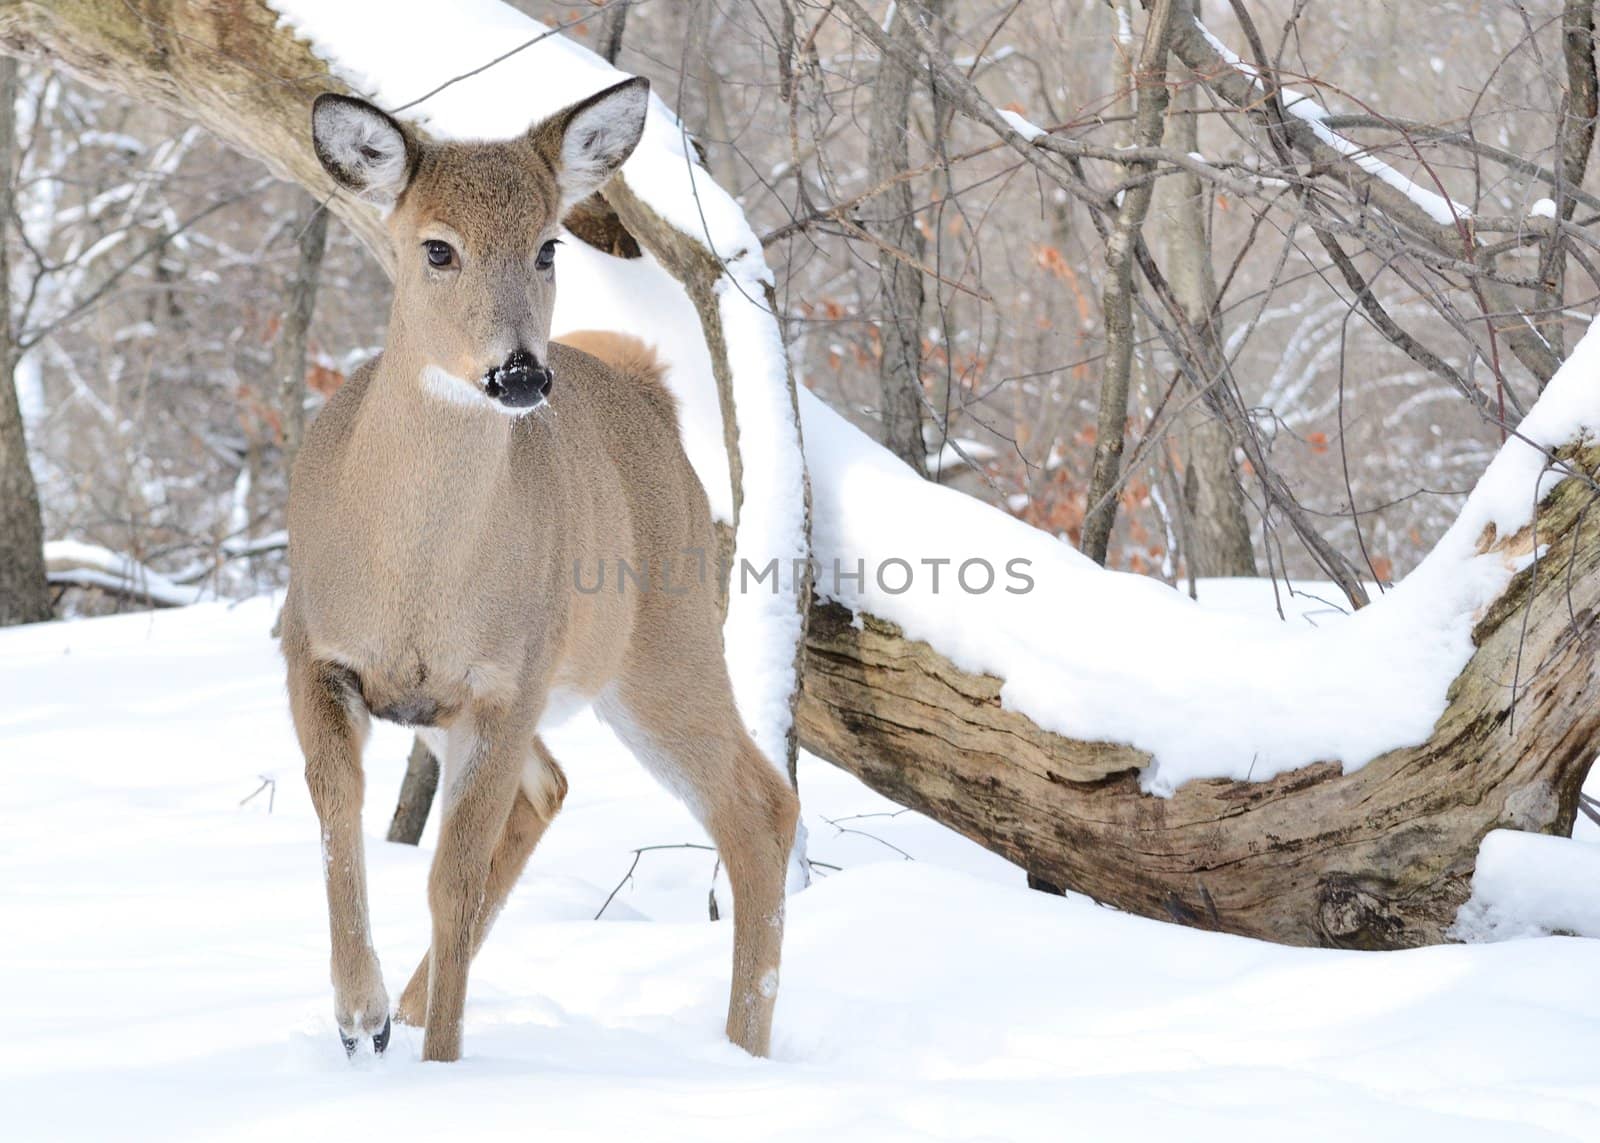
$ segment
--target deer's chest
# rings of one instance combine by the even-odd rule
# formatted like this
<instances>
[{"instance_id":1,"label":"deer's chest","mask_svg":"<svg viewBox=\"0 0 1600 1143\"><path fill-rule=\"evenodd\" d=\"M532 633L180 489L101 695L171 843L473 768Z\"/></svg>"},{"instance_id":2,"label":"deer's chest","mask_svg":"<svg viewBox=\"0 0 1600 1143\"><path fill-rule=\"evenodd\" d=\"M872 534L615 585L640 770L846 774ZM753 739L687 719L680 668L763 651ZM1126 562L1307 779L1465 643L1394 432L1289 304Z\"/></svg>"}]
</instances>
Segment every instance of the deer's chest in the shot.
<instances>
[{"instance_id":1,"label":"deer's chest","mask_svg":"<svg viewBox=\"0 0 1600 1143\"><path fill-rule=\"evenodd\" d=\"M361 679L363 700L378 718L419 725L442 723L473 700L514 693L532 660L540 658L542 622L527 558L489 530L462 528L460 520L435 519L392 521L373 528L376 513L320 530L319 539L297 551L292 574L313 643L324 653L350 667Z\"/></svg>"}]
</instances>

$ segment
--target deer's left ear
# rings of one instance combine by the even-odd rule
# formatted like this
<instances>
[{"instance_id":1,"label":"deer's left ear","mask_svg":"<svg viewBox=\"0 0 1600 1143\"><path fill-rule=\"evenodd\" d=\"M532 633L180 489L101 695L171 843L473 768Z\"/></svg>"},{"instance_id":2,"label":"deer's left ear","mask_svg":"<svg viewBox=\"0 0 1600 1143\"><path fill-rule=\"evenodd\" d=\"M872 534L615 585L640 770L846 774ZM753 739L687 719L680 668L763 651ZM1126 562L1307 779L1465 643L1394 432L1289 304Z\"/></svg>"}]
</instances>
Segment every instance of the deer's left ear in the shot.
<instances>
[{"instance_id":1,"label":"deer's left ear","mask_svg":"<svg viewBox=\"0 0 1600 1143\"><path fill-rule=\"evenodd\" d=\"M542 146L558 168L562 213L601 187L627 159L643 134L648 108L650 87L647 79L637 76L602 91L567 108L529 132L536 145Z\"/></svg>"}]
</instances>

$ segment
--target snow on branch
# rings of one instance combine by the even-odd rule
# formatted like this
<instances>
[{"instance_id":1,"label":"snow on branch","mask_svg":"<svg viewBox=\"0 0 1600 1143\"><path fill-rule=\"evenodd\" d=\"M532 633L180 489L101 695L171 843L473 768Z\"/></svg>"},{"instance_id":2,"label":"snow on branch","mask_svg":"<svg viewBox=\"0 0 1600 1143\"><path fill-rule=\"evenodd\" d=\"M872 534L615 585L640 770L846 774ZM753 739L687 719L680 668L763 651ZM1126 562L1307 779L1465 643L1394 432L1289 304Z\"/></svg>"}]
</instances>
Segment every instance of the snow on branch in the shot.
<instances>
[{"instance_id":1,"label":"snow on branch","mask_svg":"<svg viewBox=\"0 0 1600 1143\"><path fill-rule=\"evenodd\" d=\"M45 559L48 579L53 585L95 588L123 596L147 601L157 606L180 607L199 602L203 597L203 588L181 583L150 568L129 556L94 544L71 540L60 540L45 543Z\"/></svg>"},{"instance_id":2,"label":"snow on branch","mask_svg":"<svg viewBox=\"0 0 1600 1143\"><path fill-rule=\"evenodd\" d=\"M1470 208L1446 196L1420 186L1372 153L1370 149L1354 142L1331 128L1326 122L1329 114L1308 95L1280 85L1276 89L1285 112L1309 126L1320 141L1402 194L1441 226L1453 226L1472 217ZM1242 59L1197 20L1200 31L1222 59L1249 79L1253 85L1265 91L1266 86L1258 69Z\"/></svg>"}]
</instances>

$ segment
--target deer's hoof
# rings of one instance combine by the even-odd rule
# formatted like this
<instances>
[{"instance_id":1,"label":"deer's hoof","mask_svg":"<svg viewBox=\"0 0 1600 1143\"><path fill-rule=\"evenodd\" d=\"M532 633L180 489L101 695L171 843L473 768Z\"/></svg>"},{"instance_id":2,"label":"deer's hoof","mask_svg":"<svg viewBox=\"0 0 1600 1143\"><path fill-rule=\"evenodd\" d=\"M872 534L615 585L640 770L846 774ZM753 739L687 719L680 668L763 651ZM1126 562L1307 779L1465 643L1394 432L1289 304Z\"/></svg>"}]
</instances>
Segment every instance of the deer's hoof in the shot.
<instances>
[{"instance_id":1,"label":"deer's hoof","mask_svg":"<svg viewBox=\"0 0 1600 1143\"><path fill-rule=\"evenodd\" d=\"M385 1022L381 1029L373 1033L371 1038L375 1055L384 1055L389 1043L392 1029L392 1020L386 1017ZM361 1039L360 1035L348 1035L341 1029L338 1034L347 1058L352 1058L355 1054Z\"/></svg>"}]
</instances>

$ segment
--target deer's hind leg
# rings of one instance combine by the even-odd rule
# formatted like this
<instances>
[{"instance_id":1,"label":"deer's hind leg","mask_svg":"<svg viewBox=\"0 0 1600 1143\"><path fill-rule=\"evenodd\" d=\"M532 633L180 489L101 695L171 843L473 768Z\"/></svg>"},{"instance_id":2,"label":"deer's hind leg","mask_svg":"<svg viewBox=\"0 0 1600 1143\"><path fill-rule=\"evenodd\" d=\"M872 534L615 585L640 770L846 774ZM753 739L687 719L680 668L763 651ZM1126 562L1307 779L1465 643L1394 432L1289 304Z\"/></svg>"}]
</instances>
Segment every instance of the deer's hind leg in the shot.
<instances>
[{"instance_id":1,"label":"deer's hind leg","mask_svg":"<svg viewBox=\"0 0 1600 1143\"><path fill-rule=\"evenodd\" d=\"M680 658L672 672L634 669L615 682L595 707L641 761L666 786L686 802L710 834L727 869L734 896L734 953L726 1035L752 1055L767 1056L778 982L783 931L786 871L800 806L792 787L758 751L737 714L720 647L708 640L702 648L677 647Z\"/></svg>"},{"instance_id":2,"label":"deer's hind leg","mask_svg":"<svg viewBox=\"0 0 1600 1143\"><path fill-rule=\"evenodd\" d=\"M481 906L473 921L473 956L477 953L533 851L562 804L567 791L566 777L541 740L536 737L533 741L531 754L523 769L521 786L491 859ZM431 953L425 953L401 996L395 1017L405 1024L422 1027L426 1018Z\"/></svg>"}]
</instances>

